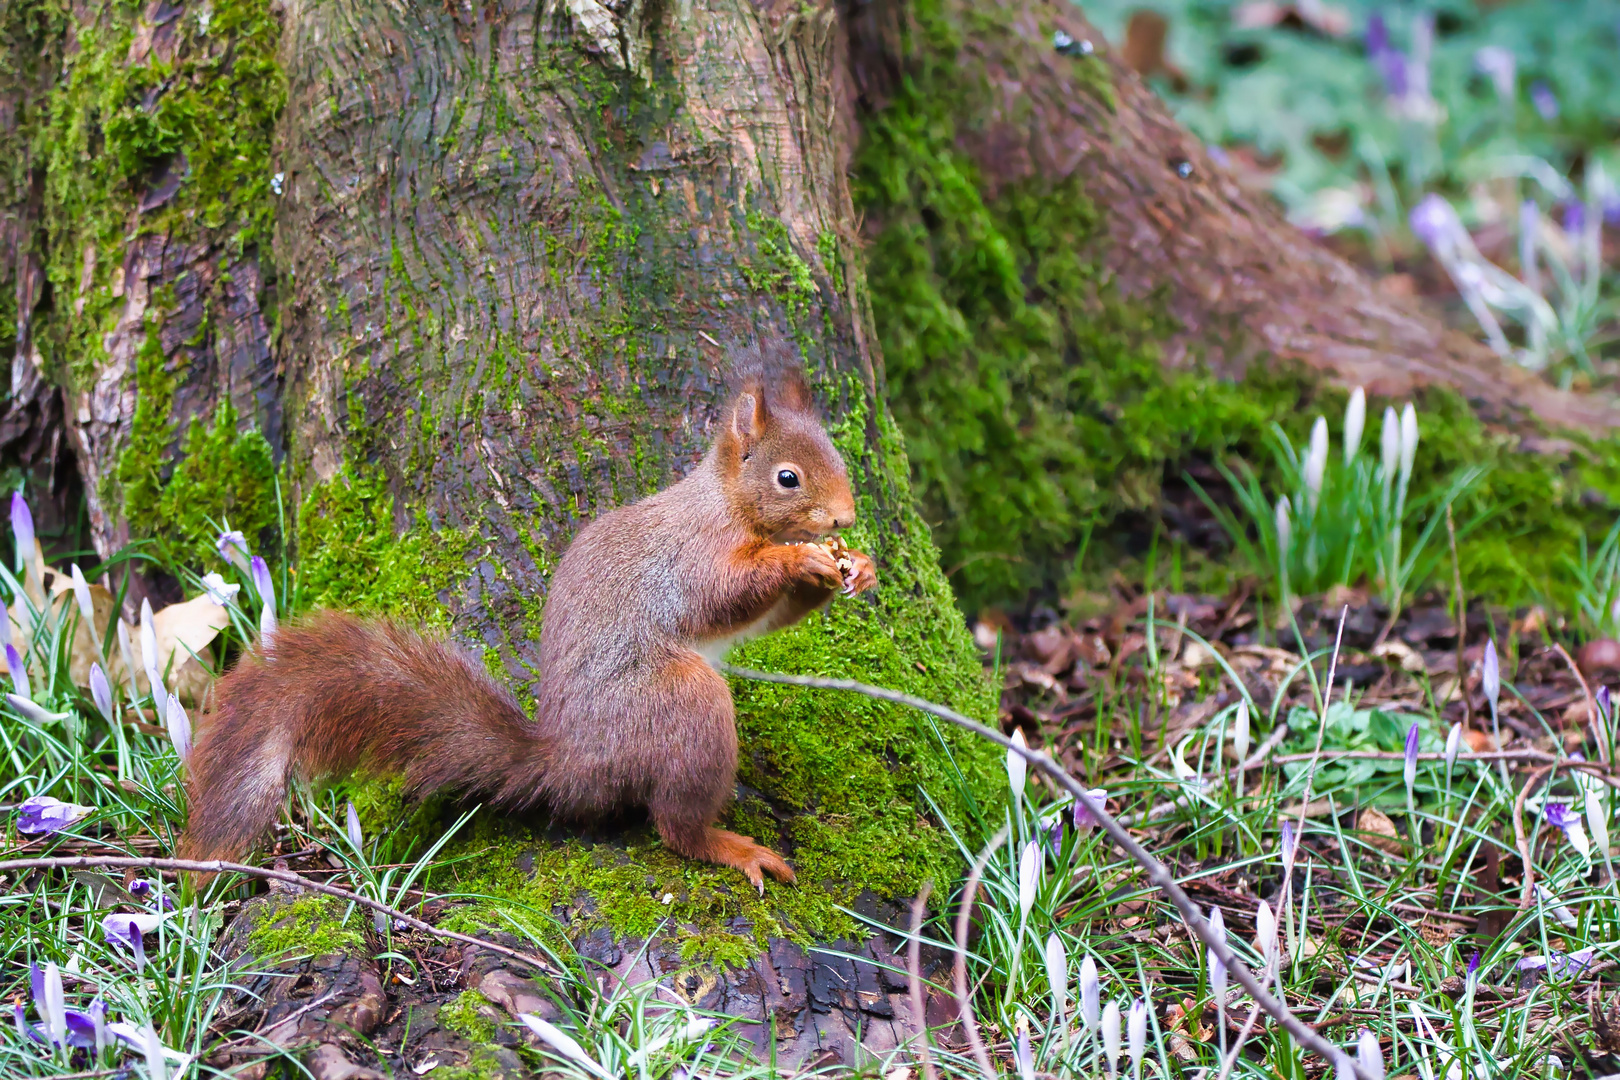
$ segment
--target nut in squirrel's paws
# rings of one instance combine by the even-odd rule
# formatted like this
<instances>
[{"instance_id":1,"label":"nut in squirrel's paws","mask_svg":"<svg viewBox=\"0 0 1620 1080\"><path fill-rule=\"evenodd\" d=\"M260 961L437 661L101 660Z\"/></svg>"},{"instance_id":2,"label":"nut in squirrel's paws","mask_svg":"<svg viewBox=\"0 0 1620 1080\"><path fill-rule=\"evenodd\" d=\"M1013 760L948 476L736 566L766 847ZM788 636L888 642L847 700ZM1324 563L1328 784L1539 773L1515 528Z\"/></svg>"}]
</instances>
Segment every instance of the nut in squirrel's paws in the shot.
<instances>
[{"instance_id":1,"label":"nut in squirrel's paws","mask_svg":"<svg viewBox=\"0 0 1620 1080\"><path fill-rule=\"evenodd\" d=\"M848 547L841 537L834 533L821 545L834 560L843 581L842 593L846 596L855 596L876 586L875 565L869 556Z\"/></svg>"}]
</instances>

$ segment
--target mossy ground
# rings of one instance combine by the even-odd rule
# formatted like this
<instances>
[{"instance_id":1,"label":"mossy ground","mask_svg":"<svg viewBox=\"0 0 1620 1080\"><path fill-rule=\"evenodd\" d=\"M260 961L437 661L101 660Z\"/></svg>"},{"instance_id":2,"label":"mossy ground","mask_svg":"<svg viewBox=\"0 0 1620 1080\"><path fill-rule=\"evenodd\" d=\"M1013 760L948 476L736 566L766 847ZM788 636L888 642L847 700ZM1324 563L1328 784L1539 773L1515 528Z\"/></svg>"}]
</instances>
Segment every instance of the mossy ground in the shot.
<instances>
[{"instance_id":1,"label":"mossy ground","mask_svg":"<svg viewBox=\"0 0 1620 1080\"><path fill-rule=\"evenodd\" d=\"M276 959L292 954L318 956L364 948L364 936L357 920L344 921L346 906L342 901L322 896L304 896L284 905L270 907L261 914L261 920L248 935L248 952L260 959Z\"/></svg>"}]
</instances>

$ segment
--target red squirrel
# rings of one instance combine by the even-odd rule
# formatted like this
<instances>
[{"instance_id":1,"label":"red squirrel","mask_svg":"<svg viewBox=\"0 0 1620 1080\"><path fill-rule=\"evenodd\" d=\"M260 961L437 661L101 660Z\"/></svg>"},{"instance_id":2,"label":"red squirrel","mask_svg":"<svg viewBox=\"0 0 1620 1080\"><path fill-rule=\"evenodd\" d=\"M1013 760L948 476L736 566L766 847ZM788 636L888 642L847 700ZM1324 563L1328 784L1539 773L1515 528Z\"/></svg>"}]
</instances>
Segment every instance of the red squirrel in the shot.
<instances>
[{"instance_id":1,"label":"red squirrel","mask_svg":"<svg viewBox=\"0 0 1620 1080\"><path fill-rule=\"evenodd\" d=\"M237 859L274 823L293 774L309 780L353 770L403 774L409 796L449 789L483 797L510 810L542 804L564 818L594 818L623 807L645 807L663 843L685 856L736 868L763 892L762 871L790 883L795 873L780 855L753 840L714 826L734 790L737 742L730 687L713 665L733 643L791 625L841 592L854 596L876 586L875 565L866 554L847 550L845 570L819 540L853 524L856 512L846 467L816 415L808 388L796 373L770 379L750 375L725 409L718 438L689 476L648 498L607 513L581 529L563 556L550 583L539 644L540 675L534 719L478 663L453 647L391 624L326 612L278 631L269 647L251 649L217 685L214 709L201 726L189 766L189 825L179 849L187 859Z\"/></svg>"}]
</instances>

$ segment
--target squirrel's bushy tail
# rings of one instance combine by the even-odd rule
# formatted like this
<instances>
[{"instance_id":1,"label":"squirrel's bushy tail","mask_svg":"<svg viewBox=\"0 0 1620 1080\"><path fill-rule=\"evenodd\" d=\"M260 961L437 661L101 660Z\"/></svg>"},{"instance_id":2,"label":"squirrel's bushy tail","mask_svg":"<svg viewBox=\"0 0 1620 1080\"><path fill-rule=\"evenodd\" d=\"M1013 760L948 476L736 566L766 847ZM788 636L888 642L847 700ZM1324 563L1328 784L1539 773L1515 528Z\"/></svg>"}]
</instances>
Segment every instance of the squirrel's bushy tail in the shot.
<instances>
[{"instance_id":1,"label":"squirrel's bushy tail","mask_svg":"<svg viewBox=\"0 0 1620 1080\"><path fill-rule=\"evenodd\" d=\"M189 825L179 848L182 858L235 859L244 854L275 820L292 776L313 779L362 767L403 774L410 795L444 789L485 790L507 803L527 803L539 792L545 755L535 729L509 692L460 650L392 625L329 612L279 630L268 649L251 651L216 685L214 710L201 727L189 765Z\"/></svg>"}]
</instances>

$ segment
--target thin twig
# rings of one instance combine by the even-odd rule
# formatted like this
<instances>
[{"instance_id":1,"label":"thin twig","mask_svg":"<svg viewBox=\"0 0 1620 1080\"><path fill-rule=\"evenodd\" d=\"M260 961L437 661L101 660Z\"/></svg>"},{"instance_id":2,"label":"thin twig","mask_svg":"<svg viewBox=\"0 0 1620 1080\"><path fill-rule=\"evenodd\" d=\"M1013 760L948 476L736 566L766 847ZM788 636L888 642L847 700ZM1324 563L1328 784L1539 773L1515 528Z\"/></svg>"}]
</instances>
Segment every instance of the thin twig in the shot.
<instances>
[{"instance_id":1,"label":"thin twig","mask_svg":"<svg viewBox=\"0 0 1620 1080\"><path fill-rule=\"evenodd\" d=\"M1332 1062L1340 1052L1336 1047L1292 1014L1286 1005L1274 997L1242 962L1223 939L1210 928L1199 908L1180 886L1171 870L1136 841L1097 801L1090 798L1084 786L1046 754L1019 745L1002 733L944 706L907 694L854 681L762 672L721 663L720 670L730 675L759 681L821 689L843 690L919 709L1022 756L1089 809L1096 822L1122 850L1143 869L1148 880L1162 891L1187 923L1261 1008L1277 1020L1298 1044ZM1376 1079L1358 1066L1352 1066L1360 1080ZM959 928L965 936L965 922L959 922Z\"/></svg>"},{"instance_id":2,"label":"thin twig","mask_svg":"<svg viewBox=\"0 0 1620 1080\"><path fill-rule=\"evenodd\" d=\"M1594 738L1597 742L1600 760L1605 764L1609 764L1609 751L1607 734L1602 728L1594 696L1586 679L1575 662L1561 643L1555 643L1554 648L1575 676L1581 687L1586 703L1590 727Z\"/></svg>"},{"instance_id":3,"label":"thin twig","mask_svg":"<svg viewBox=\"0 0 1620 1080\"><path fill-rule=\"evenodd\" d=\"M1233 767L1228 774L1229 778L1235 778L1247 771L1265 764L1268 756L1287 736L1289 730L1286 720L1279 719L1275 728L1258 750L1246 760ZM1171 801L1153 806L1149 810L1121 816L1118 820L1124 827L1129 827L1166 816L1197 801L1199 793L1187 792ZM1270 759L1274 761L1292 760L1291 757ZM1181 781L1172 781L1180 787Z\"/></svg>"},{"instance_id":4,"label":"thin twig","mask_svg":"<svg viewBox=\"0 0 1620 1080\"><path fill-rule=\"evenodd\" d=\"M192 860L98 856L75 856L69 857L18 859L0 861L0 872L40 869L137 868L207 874L234 873L278 881L337 898L383 913L404 924L439 937L477 946L529 965L551 976L563 974L554 966L532 955L486 940L441 929L378 901L291 872L217 860Z\"/></svg>"},{"instance_id":5,"label":"thin twig","mask_svg":"<svg viewBox=\"0 0 1620 1080\"><path fill-rule=\"evenodd\" d=\"M913 1015L917 1028L917 1054L926 1080L936 1080L937 1075L932 1059L924 1000L921 988L920 959L920 932L923 916L932 888L932 882L928 880L912 903L909 940L907 948L908 988Z\"/></svg>"},{"instance_id":6,"label":"thin twig","mask_svg":"<svg viewBox=\"0 0 1620 1080\"><path fill-rule=\"evenodd\" d=\"M1523 811L1529 791L1539 783L1541 779L1555 769L1557 765L1546 765L1531 771L1515 800L1513 821L1516 842L1523 864L1523 886L1518 910L1527 910L1530 904L1534 882L1534 869L1530 843L1526 835L1523 819Z\"/></svg>"},{"instance_id":7,"label":"thin twig","mask_svg":"<svg viewBox=\"0 0 1620 1080\"><path fill-rule=\"evenodd\" d=\"M1004 826L979 855L973 864L966 882L955 928L955 954L953 962L953 984L958 1006L958 1014L971 1050L986 1080L998 1080L982 1041L972 1009L966 974L967 933L972 909L980 880L990 858L1007 838L1008 829Z\"/></svg>"}]
</instances>

